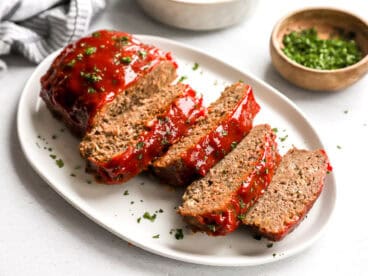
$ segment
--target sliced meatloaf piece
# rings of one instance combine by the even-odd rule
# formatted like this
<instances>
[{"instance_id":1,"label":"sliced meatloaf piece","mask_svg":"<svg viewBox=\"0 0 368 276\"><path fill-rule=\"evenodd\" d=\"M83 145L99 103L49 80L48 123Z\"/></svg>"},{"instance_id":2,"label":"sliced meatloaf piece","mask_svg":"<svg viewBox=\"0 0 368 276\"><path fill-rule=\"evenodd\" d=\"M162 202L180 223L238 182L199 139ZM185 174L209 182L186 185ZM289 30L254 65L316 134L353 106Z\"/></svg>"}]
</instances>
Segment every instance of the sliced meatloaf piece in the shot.
<instances>
[{"instance_id":1,"label":"sliced meatloaf piece","mask_svg":"<svg viewBox=\"0 0 368 276\"><path fill-rule=\"evenodd\" d=\"M316 201L322 190L326 173L329 169L328 158L323 150L313 150L315 151L299 150L295 148L288 151L282 160L269 186L264 194L242 219L243 224L248 226L255 231L271 240L276 241L280 240L291 231L299 224Z\"/></svg>"},{"instance_id":2,"label":"sliced meatloaf piece","mask_svg":"<svg viewBox=\"0 0 368 276\"><path fill-rule=\"evenodd\" d=\"M48 107L57 117L61 118L72 131L81 137L93 126L104 120L105 115L108 117L114 114L125 111L134 105L139 105L142 100L148 96L153 94L162 87L167 86L176 78L176 64L172 60L169 54L163 52L154 46L143 44L130 34L114 31L103 30L95 32L90 36L81 39L67 46L55 59L46 73L41 79L41 91L40 95Z\"/></svg>"},{"instance_id":3,"label":"sliced meatloaf piece","mask_svg":"<svg viewBox=\"0 0 368 276\"><path fill-rule=\"evenodd\" d=\"M251 87L242 83L235 83L225 89L220 98L209 106L207 116L192 127L186 136L182 137L179 142L170 147L166 154L153 163L154 172L162 180L167 183L174 185L182 185L187 184L198 176L204 176L208 171L212 167L237 145L250 130L252 126L253 119L258 112L260 108L255 99Z\"/></svg>"},{"instance_id":4,"label":"sliced meatloaf piece","mask_svg":"<svg viewBox=\"0 0 368 276\"><path fill-rule=\"evenodd\" d=\"M202 99L195 96L195 92L188 86L183 84L173 85L157 91L150 97L141 100L141 104L132 106L128 111L122 113L118 111L110 116L105 115L103 120L98 125L94 125L84 138L80 144L80 150L81 156L87 160L88 167L90 172L94 172L101 181L107 183L120 183L128 180L147 167L153 158L158 156L172 144L178 140L196 120L198 117L203 115L202 103Z\"/></svg>"},{"instance_id":5,"label":"sliced meatloaf piece","mask_svg":"<svg viewBox=\"0 0 368 276\"><path fill-rule=\"evenodd\" d=\"M267 187L279 162L280 158L277 149L277 145L275 141L275 135L269 125L260 125L253 128L250 132L234 149L212 168L209 171L205 177L196 181L189 185L183 197L183 202L178 211L191 226L195 230L203 231L211 235L224 235L233 231L239 226L240 220L246 212L257 200Z\"/></svg>"}]
</instances>

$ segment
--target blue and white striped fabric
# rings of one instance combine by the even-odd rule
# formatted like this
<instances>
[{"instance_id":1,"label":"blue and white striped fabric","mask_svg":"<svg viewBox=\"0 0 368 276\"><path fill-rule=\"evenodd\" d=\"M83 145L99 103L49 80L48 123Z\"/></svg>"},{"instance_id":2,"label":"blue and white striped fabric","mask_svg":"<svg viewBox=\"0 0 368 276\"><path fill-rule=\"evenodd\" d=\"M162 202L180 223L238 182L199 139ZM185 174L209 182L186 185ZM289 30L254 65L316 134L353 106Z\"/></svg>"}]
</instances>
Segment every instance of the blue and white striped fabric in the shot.
<instances>
[{"instance_id":1,"label":"blue and white striped fabric","mask_svg":"<svg viewBox=\"0 0 368 276\"><path fill-rule=\"evenodd\" d=\"M105 6L105 0L4 0L0 0L0 56L8 54L11 52L19 53L34 63L38 63L55 50L62 47L85 34L94 15L101 11ZM6 69L6 64L0 60L0 71Z\"/></svg>"}]
</instances>

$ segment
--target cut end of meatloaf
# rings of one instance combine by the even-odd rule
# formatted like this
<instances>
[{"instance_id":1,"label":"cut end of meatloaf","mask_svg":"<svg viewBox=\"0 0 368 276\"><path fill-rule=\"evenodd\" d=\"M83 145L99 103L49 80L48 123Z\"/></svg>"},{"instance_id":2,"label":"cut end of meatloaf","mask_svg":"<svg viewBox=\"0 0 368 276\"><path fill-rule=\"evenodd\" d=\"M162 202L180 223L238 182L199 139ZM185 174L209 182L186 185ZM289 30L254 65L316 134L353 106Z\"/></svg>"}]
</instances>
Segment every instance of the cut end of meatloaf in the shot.
<instances>
[{"instance_id":1,"label":"cut end of meatloaf","mask_svg":"<svg viewBox=\"0 0 368 276\"><path fill-rule=\"evenodd\" d=\"M239 82L227 87L216 101L209 106L207 116L201 120L189 130L187 135L181 138L179 142L170 147L166 154L153 163L153 168L156 175L165 182L172 185L183 185L188 183L200 175L205 175L206 172L229 152L251 129L254 116L259 112L259 106L255 100L250 86Z\"/></svg>"},{"instance_id":2,"label":"cut end of meatloaf","mask_svg":"<svg viewBox=\"0 0 368 276\"><path fill-rule=\"evenodd\" d=\"M328 168L328 159L325 153L321 150L307 151L294 148L288 151L282 160L268 188L264 194L255 205L251 208L242 221L242 222L253 230L271 240L276 241L280 240L288 233L294 229L307 213L319 196L322 190L324 181Z\"/></svg>"},{"instance_id":3,"label":"cut end of meatloaf","mask_svg":"<svg viewBox=\"0 0 368 276\"><path fill-rule=\"evenodd\" d=\"M275 136L269 125L260 125L253 128L249 134L238 144L236 148L227 155L209 171L205 177L196 181L189 185L183 197L183 202L178 211L188 223L192 225L195 230L205 231L210 234L217 234L217 226L205 220L214 215L221 215L218 221L229 220L229 217L224 218L225 214L234 214L236 218L231 218L232 221L224 222L232 224L232 228L223 230L220 234L225 234L234 230L239 223L237 216L241 214L263 192L264 188L268 183L264 183L251 186L251 179L257 175L263 175L260 179L269 182L272 176L273 168L277 166L279 157L275 140ZM246 198L250 196L248 206L236 206L240 200L240 190L243 186L244 189L250 188L251 190L247 190L248 194L244 193L242 198ZM254 196L253 189L258 190ZM267 151L267 162L265 155ZM266 167L266 163L270 164Z\"/></svg>"},{"instance_id":4,"label":"cut end of meatloaf","mask_svg":"<svg viewBox=\"0 0 368 276\"><path fill-rule=\"evenodd\" d=\"M170 54L164 52L153 46L142 43L131 35L123 32L100 30L67 46L55 59L46 73L41 79L41 91L40 95L53 114L62 119L71 130L79 136L83 136L91 126L100 122L101 118L105 116L105 112L122 112L142 99L154 93L160 88L171 83L176 78L176 64L172 60ZM118 104L113 103L116 97L123 97L124 100L120 99Z\"/></svg>"},{"instance_id":5,"label":"cut end of meatloaf","mask_svg":"<svg viewBox=\"0 0 368 276\"><path fill-rule=\"evenodd\" d=\"M131 145L136 144L143 133L148 127L149 122L153 120L159 115L163 113L173 101L177 97L183 95L187 87L183 84L179 84L174 86L169 86L159 90L150 96L136 100L129 110L125 110L120 104L124 104L126 97L117 97L114 102L111 109L105 112L103 117L100 118L99 123L94 126L85 136L80 144L80 153L83 158L100 162L106 162L110 160L116 155L125 151Z\"/></svg>"}]
</instances>

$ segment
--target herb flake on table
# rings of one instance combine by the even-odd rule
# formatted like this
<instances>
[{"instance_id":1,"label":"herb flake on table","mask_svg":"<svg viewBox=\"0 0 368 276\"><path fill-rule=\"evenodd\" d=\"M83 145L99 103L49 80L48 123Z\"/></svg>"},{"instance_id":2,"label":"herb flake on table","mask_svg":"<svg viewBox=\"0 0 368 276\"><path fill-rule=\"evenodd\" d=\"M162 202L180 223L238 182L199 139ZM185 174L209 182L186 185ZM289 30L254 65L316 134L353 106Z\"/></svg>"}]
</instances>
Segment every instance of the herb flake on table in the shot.
<instances>
[{"instance_id":1,"label":"herb flake on table","mask_svg":"<svg viewBox=\"0 0 368 276\"><path fill-rule=\"evenodd\" d=\"M288 137L288 135L283 136L285 137L281 137L279 138L281 142L284 142Z\"/></svg>"},{"instance_id":2,"label":"herb flake on table","mask_svg":"<svg viewBox=\"0 0 368 276\"><path fill-rule=\"evenodd\" d=\"M125 190L123 194L125 196L129 195L129 191L127 190Z\"/></svg>"},{"instance_id":3,"label":"herb flake on table","mask_svg":"<svg viewBox=\"0 0 368 276\"><path fill-rule=\"evenodd\" d=\"M160 236L160 234L157 234L151 237L154 239L158 239Z\"/></svg>"},{"instance_id":4,"label":"herb flake on table","mask_svg":"<svg viewBox=\"0 0 368 276\"><path fill-rule=\"evenodd\" d=\"M195 71L199 68L199 64L196 62L195 62L192 68L193 71Z\"/></svg>"}]
</instances>

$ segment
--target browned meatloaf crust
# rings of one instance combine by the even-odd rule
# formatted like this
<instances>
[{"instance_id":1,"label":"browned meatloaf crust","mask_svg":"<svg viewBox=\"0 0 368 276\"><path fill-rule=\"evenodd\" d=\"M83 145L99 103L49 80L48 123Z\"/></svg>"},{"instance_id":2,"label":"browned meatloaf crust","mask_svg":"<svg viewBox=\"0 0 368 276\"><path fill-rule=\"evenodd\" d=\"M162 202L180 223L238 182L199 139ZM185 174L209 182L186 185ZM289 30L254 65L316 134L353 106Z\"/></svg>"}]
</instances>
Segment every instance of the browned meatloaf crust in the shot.
<instances>
[{"instance_id":1,"label":"browned meatloaf crust","mask_svg":"<svg viewBox=\"0 0 368 276\"><path fill-rule=\"evenodd\" d=\"M321 150L307 151L307 150L290 149L283 158L272 180L265 193L249 211L243 219L242 223L250 227L255 231L271 240L276 241L280 240L298 225L316 201L322 190L326 173L328 169L328 159L325 153Z\"/></svg>"},{"instance_id":2,"label":"browned meatloaf crust","mask_svg":"<svg viewBox=\"0 0 368 276\"><path fill-rule=\"evenodd\" d=\"M211 169L205 177L196 181L189 185L183 197L183 202L178 211L191 226L195 230L203 231L211 235L224 235L235 230L240 223L240 219L250 207L264 191L271 179L274 171L278 164L279 158L275 136L269 125L260 125L253 128L249 134L238 144L236 148L227 155Z\"/></svg>"},{"instance_id":3,"label":"browned meatloaf crust","mask_svg":"<svg viewBox=\"0 0 368 276\"><path fill-rule=\"evenodd\" d=\"M201 99L195 97L195 93L188 85L181 84L166 87L157 91L152 95L140 100L140 104L133 105L130 109L124 112L119 112L121 108L109 116L107 112L100 124L94 126L86 135L80 144L80 152L82 157L86 159L91 172L95 172L104 182L111 183L121 183L126 181L138 173L148 165L154 157L158 156L173 143L177 141L195 121L201 106ZM172 117L178 120L173 121L169 118L175 110L179 111L178 117ZM189 114L182 114L179 104L184 105L185 111ZM167 112L171 112L168 117L163 117Z\"/></svg>"},{"instance_id":4,"label":"browned meatloaf crust","mask_svg":"<svg viewBox=\"0 0 368 276\"><path fill-rule=\"evenodd\" d=\"M210 105L208 109L208 115L191 128L186 136L182 137L179 142L173 145L166 154L153 163L154 172L158 177L166 183L173 185L184 185L189 183L198 176L206 174L208 170L226 155L251 130L253 119L259 110L259 106L255 101L251 87L245 84L238 82L226 88L219 99Z\"/></svg>"}]
</instances>

